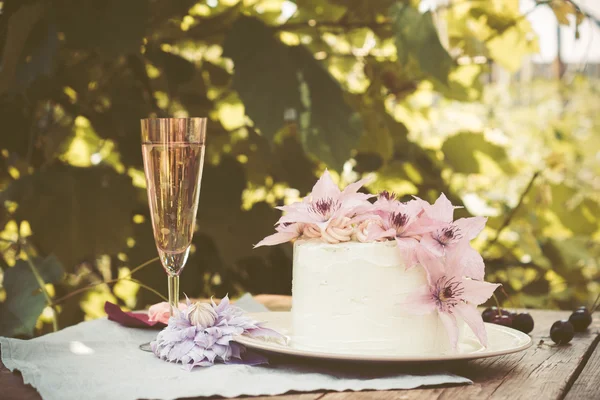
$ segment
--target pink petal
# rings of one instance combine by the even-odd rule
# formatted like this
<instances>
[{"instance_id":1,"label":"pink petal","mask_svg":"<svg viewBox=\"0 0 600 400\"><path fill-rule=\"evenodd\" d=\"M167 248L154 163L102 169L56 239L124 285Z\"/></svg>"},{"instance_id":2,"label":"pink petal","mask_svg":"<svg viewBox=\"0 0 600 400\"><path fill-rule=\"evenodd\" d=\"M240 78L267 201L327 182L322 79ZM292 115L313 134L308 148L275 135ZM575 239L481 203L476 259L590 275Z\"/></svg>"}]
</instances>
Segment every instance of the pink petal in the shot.
<instances>
[{"instance_id":1,"label":"pink petal","mask_svg":"<svg viewBox=\"0 0 600 400\"><path fill-rule=\"evenodd\" d=\"M441 260L429 251L418 246L415 251L418 261L423 267L426 270L429 284L432 285L441 277L445 274L445 268Z\"/></svg>"},{"instance_id":2,"label":"pink petal","mask_svg":"<svg viewBox=\"0 0 600 400\"><path fill-rule=\"evenodd\" d=\"M421 235L427 233L433 232L447 225L446 223L435 220L424 215L419 217L405 230L404 234L408 236L417 235Z\"/></svg>"},{"instance_id":3,"label":"pink petal","mask_svg":"<svg viewBox=\"0 0 600 400\"><path fill-rule=\"evenodd\" d=\"M485 268L484 261L481 255L476 250L469 246L465 251L463 255L462 261L463 269L463 275L475 279L480 280L484 279L485 272Z\"/></svg>"},{"instance_id":4,"label":"pink petal","mask_svg":"<svg viewBox=\"0 0 600 400\"><path fill-rule=\"evenodd\" d=\"M475 306L463 303L458 305L454 307L454 311L460 316L471 329L484 347L487 347L487 334L483 320L479 312Z\"/></svg>"},{"instance_id":5,"label":"pink petal","mask_svg":"<svg viewBox=\"0 0 600 400\"><path fill-rule=\"evenodd\" d=\"M405 301L399 305L408 313L416 315L423 315L428 314L432 312L436 309L436 304L431 294L428 286L421 286L414 291L405 298Z\"/></svg>"},{"instance_id":6,"label":"pink petal","mask_svg":"<svg viewBox=\"0 0 600 400\"><path fill-rule=\"evenodd\" d=\"M463 278L462 283L464 291L462 298L467 301L473 305L478 305L483 303L489 299L500 284L496 284L469 279Z\"/></svg>"},{"instance_id":7,"label":"pink petal","mask_svg":"<svg viewBox=\"0 0 600 400\"><path fill-rule=\"evenodd\" d=\"M463 238L467 238L469 241L474 239L484 228L488 219L484 217L473 217L469 218L463 218L456 220L452 224L459 228Z\"/></svg>"},{"instance_id":8,"label":"pink petal","mask_svg":"<svg viewBox=\"0 0 600 400\"><path fill-rule=\"evenodd\" d=\"M452 276L462 277L466 274L464 274L465 263L464 265L465 256L473 255L468 253L472 249L468 240L461 240L453 246L449 248L446 248L446 263L445 261L446 271L447 275Z\"/></svg>"},{"instance_id":9,"label":"pink petal","mask_svg":"<svg viewBox=\"0 0 600 400\"><path fill-rule=\"evenodd\" d=\"M396 241L397 245L401 252L404 258L406 271L415 266L419 261L416 254L416 249L421 246L417 246L420 244L416 239L412 238L396 237Z\"/></svg>"},{"instance_id":10,"label":"pink petal","mask_svg":"<svg viewBox=\"0 0 600 400\"><path fill-rule=\"evenodd\" d=\"M456 320L454 315L440 312L439 317L443 324L445 328L448 335L451 348L454 352L457 348L458 340L458 328Z\"/></svg>"},{"instance_id":11,"label":"pink petal","mask_svg":"<svg viewBox=\"0 0 600 400\"><path fill-rule=\"evenodd\" d=\"M166 324L168 324L170 316L170 307L168 302L161 302L151 306L148 311L148 317L149 321L157 321ZM178 309L182 311L188 308L185 303L179 303Z\"/></svg>"},{"instance_id":12,"label":"pink petal","mask_svg":"<svg viewBox=\"0 0 600 400\"><path fill-rule=\"evenodd\" d=\"M388 229L386 230L377 224L373 223L374 224L369 224L368 228L368 232L367 241L373 241L378 240L384 238L393 238L396 233L394 229Z\"/></svg>"},{"instance_id":13,"label":"pink petal","mask_svg":"<svg viewBox=\"0 0 600 400\"><path fill-rule=\"evenodd\" d=\"M429 234L426 234L420 238L420 245L434 254L439 257L444 256L445 249L443 245L436 240Z\"/></svg>"},{"instance_id":14,"label":"pink petal","mask_svg":"<svg viewBox=\"0 0 600 400\"><path fill-rule=\"evenodd\" d=\"M259 242L253 247L255 248L263 246L270 246L288 242L298 237L300 233L294 232L278 232L266 237Z\"/></svg>"},{"instance_id":15,"label":"pink petal","mask_svg":"<svg viewBox=\"0 0 600 400\"><path fill-rule=\"evenodd\" d=\"M290 223L314 223L321 222L314 218L312 214L307 211L291 211L286 214L279 219L277 223L279 224Z\"/></svg>"},{"instance_id":16,"label":"pink petal","mask_svg":"<svg viewBox=\"0 0 600 400\"><path fill-rule=\"evenodd\" d=\"M405 206L405 213L410 217L415 217L415 218L420 214L423 209L423 205L420 201L416 200L411 200L405 203L401 203Z\"/></svg>"},{"instance_id":17,"label":"pink petal","mask_svg":"<svg viewBox=\"0 0 600 400\"><path fill-rule=\"evenodd\" d=\"M363 186L369 183L373 180L373 176L372 176L365 178L358 181L350 184L346 186L346 188L342 191L342 195L344 195L350 193L355 193Z\"/></svg>"},{"instance_id":18,"label":"pink petal","mask_svg":"<svg viewBox=\"0 0 600 400\"><path fill-rule=\"evenodd\" d=\"M330 173L326 169L321 177L314 186L309 196L306 196L315 199L326 199L324 198L338 199L341 193L338 187L332 179Z\"/></svg>"},{"instance_id":19,"label":"pink petal","mask_svg":"<svg viewBox=\"0 0 600 400\"><path fill-rule=\"evenodd\" d=\"M453 218L453 212L455 207L451 203L447 198L443 192L433 205L426 204L422 203L424 205L424 209L427 216L433 219L444 222L452 222Z\"/></svg>"}]
</instances>

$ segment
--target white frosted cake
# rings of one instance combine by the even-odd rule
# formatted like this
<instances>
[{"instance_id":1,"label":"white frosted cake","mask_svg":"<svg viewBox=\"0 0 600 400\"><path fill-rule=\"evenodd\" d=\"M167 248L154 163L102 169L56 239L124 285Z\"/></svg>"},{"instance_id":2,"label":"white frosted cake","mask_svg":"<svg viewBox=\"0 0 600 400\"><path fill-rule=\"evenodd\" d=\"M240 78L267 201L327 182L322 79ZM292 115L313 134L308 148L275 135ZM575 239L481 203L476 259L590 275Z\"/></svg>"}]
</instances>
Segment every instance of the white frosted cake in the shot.
<instances>
[{"instance_id":1,"label":"white frosted cake","mask_svg":"<svg viewBox=\"0 0 600 400\"><path fill-rule=\"evenodd\" d=\"M358 192L362 185L369 182L369 177L350 184L342 190L335 184L329 172L325 171L310 193L300 201L277 207L285 213L276 223L276 232L260 241L255 247L276 245L294 241L292 300L292 324L291 343L294 347L339 354L414 355L440 354L459 351L464 324L472 331L480 345L487 346L486 328L476 307L489 299L499 285L485 282L483 257L469 244L485 226L486 219L482 217L453 219L454 207L443 193L433 204L418 198L402 203L394 193L383 191L376 195Z\"/></svg>"},{"instance_id":2,"label":"white frosted cake","mask_svg":"<svg viewBox=\"0 0 600 400\"><path fill-rule=\"evenodd\" d=\"M437 314L411 315L402 312L401 302L416 288L427 284L426 272L419 265L406 272L401 252L394 241L363 243L354 241L335 244L331 244L316 240L297 240L294 245L292 301L293 345L335 353L342 353L367 351L371 354L421 354L445 352L449 347L448 337Z\"/></svg>"}]
</instances>

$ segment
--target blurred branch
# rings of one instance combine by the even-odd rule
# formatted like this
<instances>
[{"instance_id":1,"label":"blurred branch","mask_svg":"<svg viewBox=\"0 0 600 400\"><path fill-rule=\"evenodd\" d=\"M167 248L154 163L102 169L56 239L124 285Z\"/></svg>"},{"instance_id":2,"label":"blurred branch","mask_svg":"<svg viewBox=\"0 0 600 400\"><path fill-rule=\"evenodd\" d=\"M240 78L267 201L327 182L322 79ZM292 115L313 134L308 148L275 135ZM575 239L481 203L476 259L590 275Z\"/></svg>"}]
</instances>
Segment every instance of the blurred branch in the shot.
<instances>
[{"instance_id":1,"label":"blurred branch","mask_svg":"<svg viewBox=\"0 0 600 400\"><path fill-rule=\"evenodd\" d=\"M31 254L25 249L27 256L26 260L46 300L47 305L52 308L53 312L52 319L53 331L55 332L59 330L58 323L58 314L55 305L52 301L51 297L48 292L45 286L46 284L34 263L33 263Z\"/></svg>"},{"instance_id":2,"label":"blurred branch","mask_svg":"<svg viewBox=\"0 0 600 400\"><path fill-rule=\"evenodd\" d=\"M516 206L508 213L500 227L497 231L495 237L486 245L482 251L482 254L486 252L492 246L497 242L500 236L504 229L508 227L511 222L513 217L521 206L526 196L532 188L536 179L541 175L541 171L536 171L533 175L525 189L522 193Z\"/></svg>"},{"instance_id":3,"label":"blurred branch","mask_svg":"<svg viewBox=\"0 0 600 400\"><path fill-rule=\"evenodd\" d=\"M133 278L131 278L127 279L137 284L141 287L153 293L164 301L168 302L168 299L159 292L151 287L142 283L142 282L138 280Z\"/></svg>"},{"instance_id":4,"label":"blurred branch","mask_svg":"<svg viewBox=\"0 0 600 400\"><path fill-rule=\"evenodd\" d=\"M541 0L537 1L533 7L527 11L519 15L517 18L513 19L511 23L501 29L499 29L491 35L486 38L482 43L488 43L492 40L499 36L503 35L508 29L514 27L522 21L526 19L538 6L552 3L553 0Z\"/></svg>"},{"instance_id":5,"label":"blurred branch","mask_svg":"<svg viewBox=\"0 0 600 400\"><path fill-rule=\"evenodd\" d=\"M84 287L77 289L54 301L53 304L56 305L61 303L78 294L100 285L107 284L116 283L123 280L130 280L137 283L142 287L153 292L166 301L168 300L155 290L137 280L131 278L132 274L153 263L159 260L159 257L156 257L143 263L133 269L126 275L120 278L100 282L88 285Z\"/></svg>"}]
</instances>

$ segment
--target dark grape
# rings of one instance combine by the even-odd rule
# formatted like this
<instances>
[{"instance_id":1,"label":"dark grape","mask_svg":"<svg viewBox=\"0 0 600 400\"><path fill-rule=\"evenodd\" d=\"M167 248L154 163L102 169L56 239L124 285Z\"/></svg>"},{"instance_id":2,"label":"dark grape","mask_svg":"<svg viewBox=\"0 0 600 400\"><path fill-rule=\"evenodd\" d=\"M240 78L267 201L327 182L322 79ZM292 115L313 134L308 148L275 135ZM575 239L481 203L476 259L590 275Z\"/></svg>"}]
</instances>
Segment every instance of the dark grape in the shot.
<instances>
[{"instance_id":1,"label":"dark grape","mask_svg":"<svg viewBox=\"0 0 600 400\"><path fill-rule=\"evenodd\" d=\"M486 308L482 313L482 317L484 322L491 322L494 317L498 315L499 315L498 308L494 306L492 307Z\"/></svg>"},{"instance_id":2,"label":"dark grape","mask_svg":"<svg viewBox=\"0 0 600 400\"><path fill-rule=\"evenodd\" d=\"M512 318L511 318L507 315L496 315L490 322L494 324L500 325L508 327L512 327Z\"/></svg>"},{"instance_id":3,"label":"dark grape","mask_svg":"<svg viewBox=\"0 0 600 400\"><path fill-rule=\"evenodd\" d=\"M570 342L574 335L574 327L569 321L565 320L557 321L552 325L550 331L550 335L552 340L556 343L560 345L565 344Z\"/></svg>"},{"instance_id":4,"label":"dark grape","mask_svg":"<svg viewBox=\"0 0 600 400\"><path fill-rule=\"evenodd\" d=\"M573 325L575 332L584 332L592 322L592 317L588 310L584 307L580 307L580 308L573 312L569 318L569 322Z\"/></svg>"},{"instance_id":5,"label":"dark grape","mask_svg":"<svg viewBox=\"0 0 600 400\"><path fill-rule=\"evenodd\" d=\"M529 333L533 330L534 326L534 321L532 317L529 313L520 313L516 314L512 321L512 327L524 333Z\"/></svg>"}]
</instances>

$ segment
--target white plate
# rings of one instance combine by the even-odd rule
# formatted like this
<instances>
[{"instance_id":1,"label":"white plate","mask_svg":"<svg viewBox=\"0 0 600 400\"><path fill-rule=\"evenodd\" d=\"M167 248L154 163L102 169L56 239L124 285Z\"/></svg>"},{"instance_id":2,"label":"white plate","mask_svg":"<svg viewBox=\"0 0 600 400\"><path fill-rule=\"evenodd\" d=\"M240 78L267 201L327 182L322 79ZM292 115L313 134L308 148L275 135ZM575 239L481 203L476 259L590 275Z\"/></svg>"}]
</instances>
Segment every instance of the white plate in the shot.
<instances>
[{"instance_id":1,"label":"white plate","mask_svg":"<svg viewBox=\"0 0 600 400\"><path fill-rule=\"evenodd\" d=\"M285 344L258 338L252 338L244 336L237 337L235 341L253 349L288 355L335 360L391 362L417 362L465 360L497 356L518 352L527 349L532 343L531 337L519 331L502 326L485 323L488 336L488 348L483 348L469 329L465 329L464 337L459 344L457 353L449 354L403 355L398 354L394 355L392 350L387 355L375 355L364 353L348 353L340 354L302 348L293 347L293 333L291 327L291 312L263 312L249 314L253 319L264 322L266 326L286 335L292 339L289 344Z\"/></svg>"}]
</instances>

